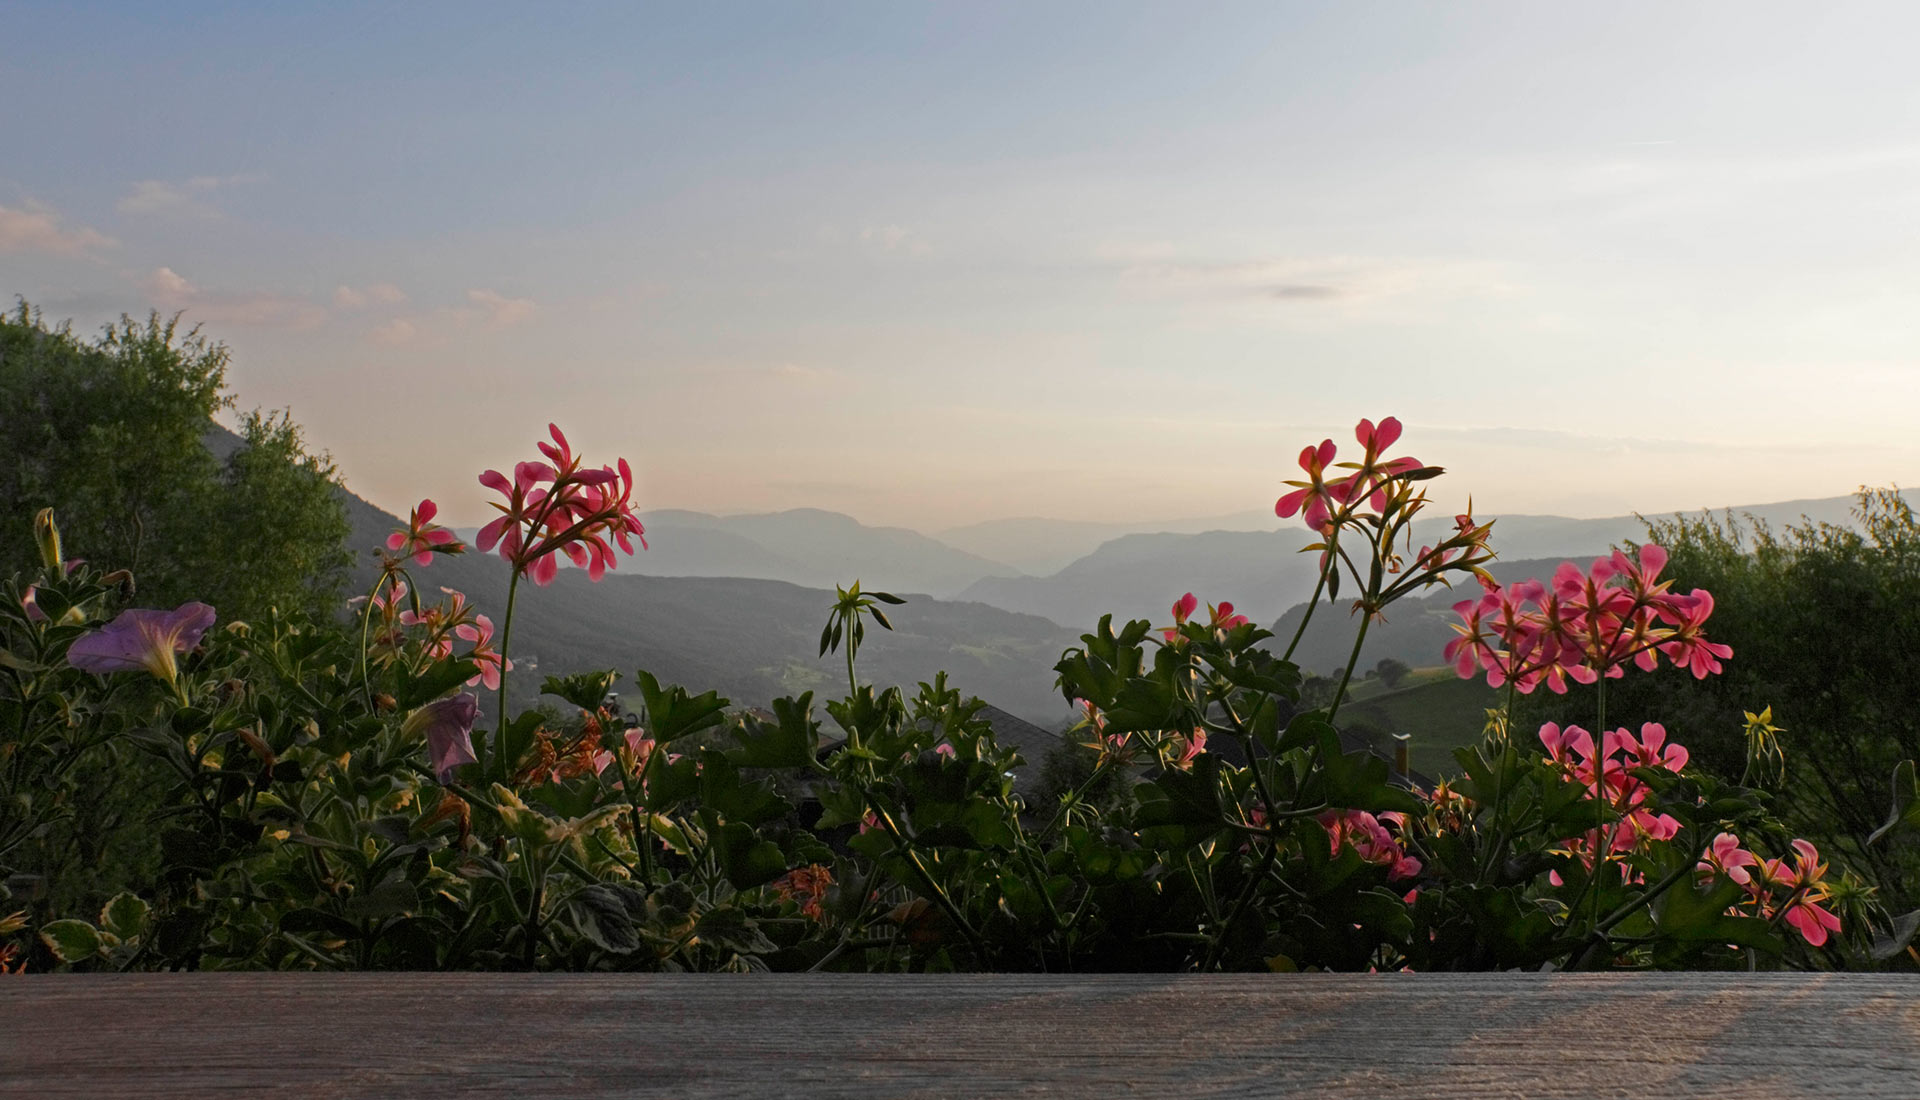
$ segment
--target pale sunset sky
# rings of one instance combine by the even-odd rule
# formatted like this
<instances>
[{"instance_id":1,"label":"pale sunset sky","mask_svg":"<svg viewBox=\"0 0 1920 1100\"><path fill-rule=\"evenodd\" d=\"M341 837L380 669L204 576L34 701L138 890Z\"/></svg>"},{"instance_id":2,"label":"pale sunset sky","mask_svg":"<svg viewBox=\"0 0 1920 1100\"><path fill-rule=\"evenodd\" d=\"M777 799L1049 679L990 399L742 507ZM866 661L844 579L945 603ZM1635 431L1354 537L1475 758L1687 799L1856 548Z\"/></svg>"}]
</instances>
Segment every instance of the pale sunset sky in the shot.
<instances>
[{"instance_id":1,"label":"pale sunset sky","mask_svg":"<svg viewBox=\"0 0 1920 1100\"><path fill-rule=\"evenodd\" d=\"M1404 450L1452 471L1434 497L1496 513L1623 514L1843 495L1859 484L1920 483L1920 4L1135 4L441 4L367 5L5 3L0 25L0 288L89 333L120 313L178 312L233 349L229 381L243 407L287 407L357 492L394 511L432 495L456 524L487 517L476 473L529 456L553 419L592 460L631 459L643 507L755 512L811 505L928 531L1008 515L1133 522L1270 509L1302 446L1390 413L1406 422Z\"/></svg>"}]
</instances>

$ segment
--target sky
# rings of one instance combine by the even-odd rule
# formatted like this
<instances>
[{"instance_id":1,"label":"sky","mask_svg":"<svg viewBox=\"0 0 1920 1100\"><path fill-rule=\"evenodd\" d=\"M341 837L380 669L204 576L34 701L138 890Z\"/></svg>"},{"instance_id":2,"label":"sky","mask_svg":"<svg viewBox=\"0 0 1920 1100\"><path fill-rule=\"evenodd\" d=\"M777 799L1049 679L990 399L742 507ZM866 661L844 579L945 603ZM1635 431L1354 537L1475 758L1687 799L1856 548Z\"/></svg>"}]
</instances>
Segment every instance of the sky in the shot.
<instances>
[{"instance_id":1,"label":"sky","mask_svg":"<svg viewBox=\"0 0 1920 1100\"><path fill-rule=\"evenodd\" d=\"M1920 484L1920 79L1920 6L1908 4L950 4L10 4L0 68L0 289L88 332L120 314L178 313L233 351L227 380L241 408L287 408L360 495L396 512L429 495L458 524L490 516L476 474L530 457L551 420L594 462L632 461L640 507L732 512L818 507L928 531L1013 515L1128 522L1270 509L1306 443L1350 440L1358 418L1400 417L1404 451L1449 471L1432 496L1488 514L1612 515L1844 495L1859 485Z\"/></svg>"}]
</instances>

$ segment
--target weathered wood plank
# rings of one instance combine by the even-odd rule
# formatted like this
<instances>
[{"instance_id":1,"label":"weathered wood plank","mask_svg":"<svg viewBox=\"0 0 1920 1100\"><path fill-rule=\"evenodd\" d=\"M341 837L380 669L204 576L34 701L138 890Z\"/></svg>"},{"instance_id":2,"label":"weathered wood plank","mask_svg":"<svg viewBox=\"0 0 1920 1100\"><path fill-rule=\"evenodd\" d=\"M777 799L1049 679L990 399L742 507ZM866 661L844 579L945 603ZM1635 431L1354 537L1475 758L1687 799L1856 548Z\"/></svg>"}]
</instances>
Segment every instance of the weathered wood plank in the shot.
<instances>
[{"instance_id":1,"label":"weathered wood plank","mask_svg":"<svg viewBox=\"0 0 1920 1100\"><path fill-rule=\"evenodd\" d=\"M1659 1096L1912 1096L1920 1094L1920 980L1880 975L1601 975L1161 976L751 977L233 974L219 975L29 976L0 981L0 1095L24 1097L642 1097L1288 1096L1401 1098Z\"/></svg>"}]
</instances>

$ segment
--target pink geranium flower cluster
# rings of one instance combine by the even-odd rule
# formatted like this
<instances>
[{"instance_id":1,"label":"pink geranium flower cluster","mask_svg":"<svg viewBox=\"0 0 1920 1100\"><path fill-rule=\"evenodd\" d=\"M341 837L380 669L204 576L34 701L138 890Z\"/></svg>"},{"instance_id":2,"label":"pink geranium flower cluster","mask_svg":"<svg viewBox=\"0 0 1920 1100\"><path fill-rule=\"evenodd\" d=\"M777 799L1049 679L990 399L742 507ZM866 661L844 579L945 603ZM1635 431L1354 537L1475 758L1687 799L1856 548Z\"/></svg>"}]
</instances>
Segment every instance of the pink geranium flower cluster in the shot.
<instances>
[{"instance_id":1,"label":"pink geranium flower cluster","mask_svg":"<svg viewBox=\"0 0 1920 1100\"><path fill-rule=\"evenodd\" d=\"M1748 895L1742 904L1734 906L1729 912L1772 920L1784 919L1811 946L1823 946L1831 933L1841 931L1839 916L1822 906L1833 896L1824 880L1828 865L1821 861L1816 846L1802 838L1791 841L1795 854L1792 862L1782 859L1762 859L1741 846L1739 837L1723 831L1709 846L1696 868L1704 879L1720 873L1743 887Z\"/></svg>"},{"instance_id":2,"label":"pink geranium flower cluster","mask_svg":"<svg viewBox=\"0 0 1920 1100\"><path fill-rule=\"evenodd\" d=\"M1422 468L1420 461L1411 457L1384 459L1384 452L1399 439L1403 427L1396 417L1386 417L1376 426L1370 419L1362 419L1356 427L1356 439L1364 450L1362 462L1333 463L1338 449L1330 438L1318 445L1303 448L1298 463L1308 476L1306 481L1286 481L1296 488L1276 501L1276 515L1287 519L1298 513L1308 527L1323 533L1339 512L1364 499L1376 513L1385 510L1387 480ZM1354 472L1328 481L1329 470L1346 469Z\"/></svg>"},{"instance_id":3,"label":"pink geranium flower cluster","mask_svg":"<svg viewBox=\"0 0 1920 1100\"><path fill-rule=\"evenodd\" d=\"M645 549L644 528L632 508L633 475L624 457L614 467L586 468L556 425L549 425L553 443L542 442L537 445L549 461L526 461L516 464L512 478L490 469L479 476L481 484L502 494L506 501L492 505L502 514L479 531L475 543L484 554L497 548L500 556L541 586L551 583L558 571L557 553L562 553L597 581L616 564L609 537L627 554L633 553L633 538Z\"/></svg>"},{"instance_id":4,"label":"pink geranium flower cluster","mask_svg":"<svg viewBox=\"0 0 1920 1100\"><path fill-rule=\"evenodd\" d=\"M1388 867L1389 881L1401 881L1416 877L1422 869L1421 861L1408 855L1383 822L1372 813L1350 809L1325 811L1316 819L1328 834L1331 855L1337 857L1343 848L1352 847L1366 863ZM1381 815L1398 825L1404 826L1405 820L1401 815L1389 813Z\"/></svg>"},{"instance_id":5,"label":"pink geranium flower cluster","mask_svg":"<svg viewBox=\"0 0 1920 1100\"><path fill-rule=\"evenodd\" d=\"M1173 626L1161 629L1163 637L1168 644L1178 644L1181 637L1180 628L1195 616L1201 602L1189 591L1172 605L1171 612L1174 622ZM1219 605L1207 604L1209 628L1216 630L1231 630L1250 622L1246 616L1235 612L1232 602L1222 601Z\"/></svg>"},{"instance_id":6,"label":"pink geranium flower cluster","mask_svg":"<svg viewBox=\"0 0 1920 1100\"><path fill-rule=\"evenodd\" d=\"M1485 670L1491 687L1511 682L1523 694L1544 683L1555 693L1565 693L1568 679L1582 683L1621 676L1629 659L1644 671L1655 668L1661 655L1700 678L1721 671L1721 661L1732 657L1731 647L1708 640L1703 629L1714 608L1711 594L1698 588L1687 595L1669 591L1671 582L1658 579L1669 557L1663 548L1650 544L1641 547L1637 560L1619 551L1597 560L1584 572L1570 562L1561 564L1549 585L1534 579L1504 587L1483 576L1484 595L1453 605L1464 621L1453 628L1461 635L1446 646L1445 656L1463 679Z\"/></svg>"},{"instance_id":7,"label":"pink geranium flower cluster","mask_svg":"<svg viewBox=\"0 0 1920 1100\"><path fill-rule=\"evenodd\" d=\"M1585 789L1588 800L1605 798L1614 817L1603 835L1600 827L1562 843L1591 868L1594 852L1605 849L1609 860L1643 848L1648 842L1672 840L1680 832L1680 823L1669 814L1656 813L1646 805L1652 789L1631 771L1637 768L1657 768L1678 774L1690 759L1687 749L1677 744L1667 744L1667 732L1660 723L1644 723L1638 738L1624 728L1604 732L1597 754L1591 733L1577 726L1562 727L1550 721L1538 731L1549 762Z\"/></svg>"}]
</instances>

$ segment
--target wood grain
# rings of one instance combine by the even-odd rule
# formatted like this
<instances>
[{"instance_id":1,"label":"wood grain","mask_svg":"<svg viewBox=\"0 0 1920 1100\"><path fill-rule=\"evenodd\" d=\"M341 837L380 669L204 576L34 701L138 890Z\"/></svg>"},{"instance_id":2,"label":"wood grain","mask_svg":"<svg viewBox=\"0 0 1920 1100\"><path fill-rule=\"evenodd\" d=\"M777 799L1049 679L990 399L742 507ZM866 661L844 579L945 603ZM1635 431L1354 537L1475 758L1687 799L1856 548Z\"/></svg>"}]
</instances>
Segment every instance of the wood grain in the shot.
<instances>
[{"instance_id":1,"label":"wood grain","mask_svg":"<svg viewBox=\"0 0 1920 1100\"><path fill-rule=\"evenodd\" d=\"M201 975L29 976L0 980L0 1094L9 1097L663 1097L1254 1097L1379 1098L1669 1096L1675 1097L1920 1096L1920 981L1891 975L1051 976L654 976L205 974Z\"/></svg>"}]
</instances>

